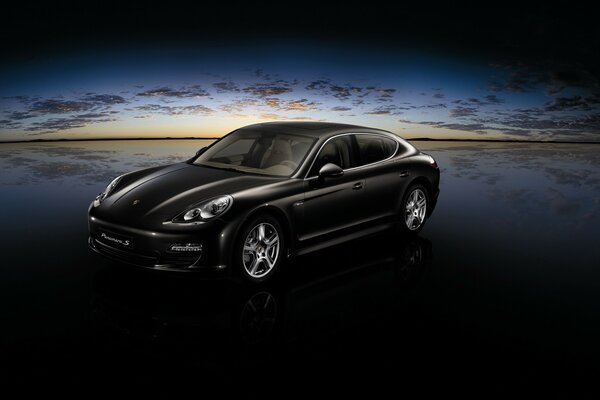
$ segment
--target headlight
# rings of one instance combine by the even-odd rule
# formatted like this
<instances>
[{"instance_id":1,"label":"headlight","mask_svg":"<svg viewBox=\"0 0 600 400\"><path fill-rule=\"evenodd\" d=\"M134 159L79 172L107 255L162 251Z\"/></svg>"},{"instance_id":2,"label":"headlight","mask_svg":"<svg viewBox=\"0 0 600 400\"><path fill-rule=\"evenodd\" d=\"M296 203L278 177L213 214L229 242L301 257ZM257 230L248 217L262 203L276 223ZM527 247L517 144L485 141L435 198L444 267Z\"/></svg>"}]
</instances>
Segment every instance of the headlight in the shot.
<instances>
[{"instance_id":1,"label":"headlight","mask_svg":"<svg viewBox=\"0 0 600 400\"><path fill-rule=\"evenodd\" d=\"M232 197L228 195L223 195L201 203L197 206L181 214L173 220L176 222L194 222L200 220L209 220L223 214L230 208L233 201Z\"/></svg>"},{"instance_id":2,"label":"headlight","mask_svg":"<svg viewBox=\"0 0 600 400\"><path fill-rule=\"evenodd\" d=\"M109 196L120 181L122 177L123 176L119 176L112 181L111 182L106 188L106 189L97 196L94 201L94 207L96 207L100 205L105 198Z\"/></svg>"}]
</instances>

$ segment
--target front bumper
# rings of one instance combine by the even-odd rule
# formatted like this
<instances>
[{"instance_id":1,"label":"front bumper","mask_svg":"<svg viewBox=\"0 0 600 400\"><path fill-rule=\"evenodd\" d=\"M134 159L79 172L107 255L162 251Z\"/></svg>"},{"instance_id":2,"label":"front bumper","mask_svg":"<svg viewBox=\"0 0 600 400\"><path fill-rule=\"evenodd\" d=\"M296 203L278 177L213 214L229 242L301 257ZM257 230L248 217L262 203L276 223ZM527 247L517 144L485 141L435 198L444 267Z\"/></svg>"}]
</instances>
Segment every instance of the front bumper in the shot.
<instances>
[{"instance_id":1,"label":"front bumper","mask_svg":"<svg viewBox=\"0 0 600 400\"><path fill-rule=\"evenodd\" d=\"M179 233L153 231L123 226L101 220L96 217L90 216L88 221L90 235L88 241L90 248L97 253L114 260L150 269L188 272L195 271L223 271L227 269L228 260L227 255L231 253L227 243L223 239L226 235L227 231L223 225L216 224L209 228L201 229L195 232L191 231ZM173 245L180 245L189 243L198 244L202 248L198 251L173 251ZM115 241L110 238L126 238L128 245L126 246Z\"/></svg>"}]
</instances>

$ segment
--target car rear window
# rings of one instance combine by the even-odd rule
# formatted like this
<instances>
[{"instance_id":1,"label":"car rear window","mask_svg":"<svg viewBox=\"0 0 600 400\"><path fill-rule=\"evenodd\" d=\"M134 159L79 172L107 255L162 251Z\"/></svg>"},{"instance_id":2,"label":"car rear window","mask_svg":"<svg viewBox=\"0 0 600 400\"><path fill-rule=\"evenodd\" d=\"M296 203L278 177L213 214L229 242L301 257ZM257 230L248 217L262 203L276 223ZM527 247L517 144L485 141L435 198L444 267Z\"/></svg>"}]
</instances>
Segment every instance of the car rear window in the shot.
<instances>
[{"instance_id":1,"label":"car rear window","mask_svg":"<svg viewBox=\"0 0 600 400\"><path fill-rule=\"evenodd\" d=\"M357 140L359 150L360 162L361 165L365 165L384 160L392 156L395 152L398 146L397 142L394 140L381 135L369 134L359 134L355 136Z\"/></svg>"}]
</instances>

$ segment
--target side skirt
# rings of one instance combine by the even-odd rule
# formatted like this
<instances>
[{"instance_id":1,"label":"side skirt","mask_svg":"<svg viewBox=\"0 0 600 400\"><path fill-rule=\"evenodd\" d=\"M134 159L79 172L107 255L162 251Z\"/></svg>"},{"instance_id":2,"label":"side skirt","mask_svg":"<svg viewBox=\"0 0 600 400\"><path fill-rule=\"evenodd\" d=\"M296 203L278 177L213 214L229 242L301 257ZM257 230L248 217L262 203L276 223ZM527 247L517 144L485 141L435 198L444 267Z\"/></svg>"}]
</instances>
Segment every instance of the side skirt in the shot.
<instances>
[{"instance_id":1,"label":"side skirt","mask_svg":"<svg viewBox=\"0 0 600 400\"><path fill-rule=\"evenodd\" d=\"M378 225L347 234L305 247L299 248L292 256L298 256L306 254L349 241L381 232L389 229L393 227L394 223L393 222Z\"/></svg>"}]
</instances>

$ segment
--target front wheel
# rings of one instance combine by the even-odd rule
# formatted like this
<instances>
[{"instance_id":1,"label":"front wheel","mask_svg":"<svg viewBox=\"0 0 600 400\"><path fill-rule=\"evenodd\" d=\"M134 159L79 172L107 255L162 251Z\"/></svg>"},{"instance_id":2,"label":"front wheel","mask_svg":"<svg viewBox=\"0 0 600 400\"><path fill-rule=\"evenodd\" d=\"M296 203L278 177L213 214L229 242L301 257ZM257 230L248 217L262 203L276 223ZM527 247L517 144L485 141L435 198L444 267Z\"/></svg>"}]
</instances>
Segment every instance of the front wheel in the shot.
<instances>
[{"instance_id":1,"label":"front wheel","mask_svg":"<svg viewBox=\"0 0 600 400\"><path fill-rule=\"evenodd\" d=\"M264 282L272 276L281 262L285 255L284 251L285 247L283 231L278 221L274 218L268 215L264 215L253 219L246 227L238 240L236 252L234 255L238 269L245 280L255 283Z\"/></svg>"},{"instance_id":2,"label":"front wheel","mask_svg":"<svg viewBox=\"0 0 600 400\"><path fill-rule=\"evenodd\" d=\"M422 184L417 184L410 187L405 194L400 211L400 223L403 231L414 234L418 233L422 228L427 218L428 194L427 190Z\"/></svg>"}]
</instances>

